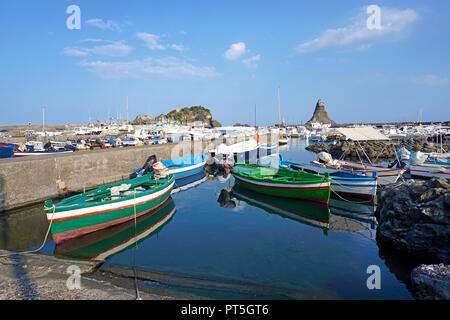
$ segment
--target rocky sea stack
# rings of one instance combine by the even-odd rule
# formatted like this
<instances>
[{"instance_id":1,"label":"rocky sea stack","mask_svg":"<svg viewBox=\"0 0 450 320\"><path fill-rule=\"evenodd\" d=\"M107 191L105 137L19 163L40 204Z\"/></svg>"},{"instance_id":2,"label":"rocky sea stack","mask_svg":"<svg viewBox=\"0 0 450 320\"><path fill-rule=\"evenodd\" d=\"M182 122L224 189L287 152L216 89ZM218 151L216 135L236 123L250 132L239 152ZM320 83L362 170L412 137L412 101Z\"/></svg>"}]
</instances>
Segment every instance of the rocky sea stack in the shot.
<instances>
[{"instance_id":1,"label":"rocky sea stack","mask_svg":"<svg viewBox=\"0 0 450 320\"><path fill-rule=\"evenodd\" d=\"M308 124L312 122L319 122L323 124L327 124L336 125L334 121L330 119L326 110L325 109L325 105L321 98L319 99L316 105L316 107L314 113L312 117L307 123Z\"/></svg>"},{"instance_id":2,"label":"rocky sea stack","mask_svg":"<svg viewBox=\"0 0 450 320\"><path fill-rule=\"evenodd\" d=\"M376 213L379 224L377 231L377 240L390 245L396 249L417 256L423 257L429 260L449 264L450 260L450 185L445 178L434 178L426 181L420 181L410 180L386 187L378 193L378 205Z\"/></svg>"}]
</instances>

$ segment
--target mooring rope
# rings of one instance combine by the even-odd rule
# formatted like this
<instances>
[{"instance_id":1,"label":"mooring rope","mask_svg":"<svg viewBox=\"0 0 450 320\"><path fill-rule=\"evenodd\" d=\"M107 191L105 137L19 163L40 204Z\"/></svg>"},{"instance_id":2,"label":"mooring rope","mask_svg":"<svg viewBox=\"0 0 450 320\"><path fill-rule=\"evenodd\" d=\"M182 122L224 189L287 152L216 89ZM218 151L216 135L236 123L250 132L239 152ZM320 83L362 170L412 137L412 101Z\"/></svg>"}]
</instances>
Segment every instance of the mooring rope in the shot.
<instances>
[{"instance_id":1,"label":"mooring rope","mask_svg":"<svg viewBox=\"0 0 450 320\"><path fill-rule=\"evenodd\" d=\"M136 265L136 252L138 249L138 243L136 240L135 245L135 249L133 253L133 267L135 284L136 300L142 300L140 296L140 292L139 291L137 278ZM134 230L135 236L136 238L137 228L137 221L136 202L136 190L134 193Z\"/></svg>"},{"instance_id":2,"label":"mooring rope","mask_svg":"<svg viewBox=\"0 0 450 320\"><path fill-rule=\"evenodd\" d=\"M53 211L51 220L47 231L44 239L41 245L38 249L26 251L23 251L15 252L3 255L0 255L0 258L12 256L18 254L26 254L39 252L44 246L47 241L51 228L53 222L53 218L55 214L56 208L54 204L53 205Z\"/></svg>"}]
</instances>

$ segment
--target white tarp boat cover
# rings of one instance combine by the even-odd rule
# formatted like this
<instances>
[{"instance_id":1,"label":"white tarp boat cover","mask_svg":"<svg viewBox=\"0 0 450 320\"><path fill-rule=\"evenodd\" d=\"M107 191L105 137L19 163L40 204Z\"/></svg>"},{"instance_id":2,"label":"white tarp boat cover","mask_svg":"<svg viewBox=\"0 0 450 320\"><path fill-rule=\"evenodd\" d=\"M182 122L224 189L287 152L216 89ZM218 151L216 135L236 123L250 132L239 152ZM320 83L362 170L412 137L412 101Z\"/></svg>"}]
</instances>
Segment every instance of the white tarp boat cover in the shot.
<instances>
[{"instance_id":1,"label":"white tarp boat cover","mask_svg":"<svg viewBox=\"0 0 450 320\"><path fill-rule=\"evenodd\" d=\"M333 160L331 155L329 153L325 152L320 152L318 155L318 159L319 159L328 164L331 164Z\"/></svg>"},{"instance_id":2,"label":"white tarp boat cover","mask_svg":"<svg viewBox=\"0 0 450 320\"><path fill-rule=\"evenodd\" d=\"M379 131L372 127L359 127L355 128L336 128L335 130L345 137L347 140L358 141L373 141L384 140L388 140L390 139L386 136L380 133Z\"/></svg>"},{"instance_id":3,"label":"white tarp boat cover","mask_svg":"<svg viewBox=\"0 0 450 320\"><path fill-rule=\"evenodd\" d=\"M420 165L424 164L424 163L428 157L428 155L419 151L415 153L414 153L412 157L411 162L414 165Z\"/></svg>"},{"instance_id":4,"label":"white tarp boat cover","mask_svg":"<svg viewBox=\"0 0 450 320\"><path fill-rule=\"evenodd\" d=\"M410 151L409 151L404 147L400 149L397 153L398 156L401 162L402 161L409 160L410 158L410 153L411 155Z\"/></svg>"},{"instance_id":5,"label":"white tarp boat cover","mask_svg":"<svg viewBox=\"0 0 450 320\"><path fill-rule=\"evenodd\" d=\"M121 192L129 190L129 189L131 186L131 184L121 184L123 185L112 187L110 189L112 197L113 196L119 196Z\"/></svg>"}]
</instances>

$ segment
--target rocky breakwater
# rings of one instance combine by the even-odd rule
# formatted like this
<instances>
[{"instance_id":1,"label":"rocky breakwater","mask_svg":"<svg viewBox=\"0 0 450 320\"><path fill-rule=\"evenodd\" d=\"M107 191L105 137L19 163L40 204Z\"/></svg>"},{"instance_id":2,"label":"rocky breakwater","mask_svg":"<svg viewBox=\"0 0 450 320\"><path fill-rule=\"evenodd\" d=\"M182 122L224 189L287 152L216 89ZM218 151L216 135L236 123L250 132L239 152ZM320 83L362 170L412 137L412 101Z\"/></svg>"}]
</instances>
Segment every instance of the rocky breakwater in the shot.
<instances>
[{"instance_id":1,"label":"rocky breakwater","mask_svg":"<svg viewBox=\"0 0 450 320\"><path fill-rule=\"evenodd\" d=\"M450 300L450 265L439 264L437 265L422 265L413 269L411 276L412 286L416 297L420 299L435 300Z\"/></svg>"},{"instance_id":2,"label":"rocky breakwater","mask_svg":"<svg viewBox=\"0 0 450 320\"><path fill-rule=\"evenodd\" d=\"M342 158L344 160L359 161L360 157L363 161L367 161L366 154L372 162L388 161L390 162L396 160L396 155L394 146L387 142L362 142L358 143L347 141L343 141L334 145L330 144L320 143L310 145L305 149L315 153L319 153L323 151L330 153L333 158ZM394 141L400 149L404 147L409 150L415 152L419 151L424 152L436 152L438 147L430 145L420 139L407 140L397 143L394 138ZM444 146L444 151L448 153L448 146Z\"/></svg>"},{"instance_id":3,"label":"rocky breakwater","mask_svg":"<svg viewBox=\"0 0 450 320\"><path fill-rule=\"evenodd\" d=\"M395 249L438 262L450 263L450 185L445 178L434 178L426 181L419 181L411 180L383 188L378 193L378 206L375 214L378 218L377 241L391 244Z\"/></svg>"},{"instance_id":4,"label":"rocky breakwater","mask_svg":"<svg viewBox=\"0 0 450 320\"><path fill-rule=\"evenodd\" d=\"M346 141L344 141L335 145L323 143L319 143L307 146L306 150L316 153L324 151L330 154L335 159L339 159L357 161L362 160L367 162L366 154L372 162L375 161L392 161L396 158L395 153L395 148L391 145L387 145L383 142L366 142L358 144Z\"/></svg>"},{"instance_id":5,"label":"rocky breakwater","mask_svg":"<svg viewBox=\"0 0 450 320\"><path fill-rule=\"evenodd\" d=\"M396 250L404 252L429 263L442 263L437 265L422 265L413 269L411 273L411 282L414 295L420 299L450 299L450 185L445 178L435 178L426 181L419 181L411 180L386 187L378 192L378 206L375 214L378 220L377 237L379 245L388 245Z\"/></svg>"}]
</instances>

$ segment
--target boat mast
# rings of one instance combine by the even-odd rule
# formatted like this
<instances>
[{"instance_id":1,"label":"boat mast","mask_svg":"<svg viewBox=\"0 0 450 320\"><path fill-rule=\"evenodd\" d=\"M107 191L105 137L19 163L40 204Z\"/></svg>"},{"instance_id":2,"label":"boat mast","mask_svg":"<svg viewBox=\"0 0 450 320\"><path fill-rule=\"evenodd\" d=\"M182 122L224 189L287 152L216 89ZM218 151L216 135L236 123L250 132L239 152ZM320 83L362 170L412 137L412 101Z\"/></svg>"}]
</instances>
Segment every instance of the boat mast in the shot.
<instances>
[{"instance_id":1,"label":"boat mast","mask_svg":"<svg viewBox=\"0 0 450 320\"><path fill-rule=\"evenodd\" d=\"M278 125L279 133L281 132L280 129L280 116L281 118L280 109L280 86L278 86Z\"/></svg>"},{"instance_id":2,"label":"boat mast","mask_svg":"<svg viewBox=\"0 0 450 320\"><path fill-rule=\"evenodd\" d=\"M43 107L42 110L43 122L42 127L42 131L45 132L45 107Z\"/></svg>"},{"instance_id":3,"label":"boat mast","mask_svg":"<svg viewBox=\"0 0 450 320\"><path fill-rule=\"evenodd\" d=\"M126 97L126 111L127 123L127 125L129 120L128 115L128 94Z\"/></svg>"}]
</instances>

